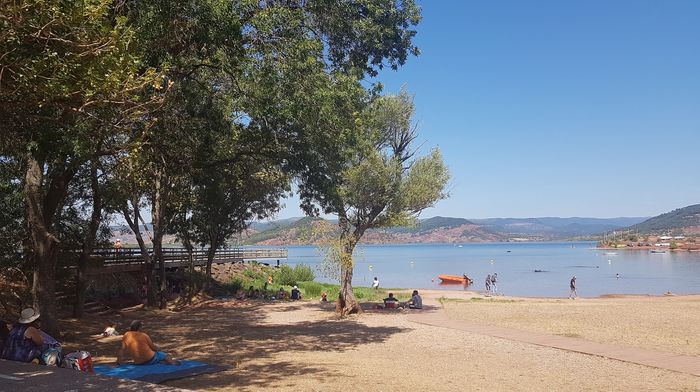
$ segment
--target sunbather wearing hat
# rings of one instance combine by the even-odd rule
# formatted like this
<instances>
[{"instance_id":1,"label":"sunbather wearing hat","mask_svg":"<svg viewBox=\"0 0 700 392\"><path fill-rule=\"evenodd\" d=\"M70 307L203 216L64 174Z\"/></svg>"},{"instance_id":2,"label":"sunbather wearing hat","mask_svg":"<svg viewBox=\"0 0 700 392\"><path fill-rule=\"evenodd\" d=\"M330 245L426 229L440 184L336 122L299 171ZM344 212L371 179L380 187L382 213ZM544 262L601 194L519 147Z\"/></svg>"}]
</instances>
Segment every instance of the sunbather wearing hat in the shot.
<instances>
[{"instance_id":1,"label":"sunbather wearing hat","mask_svg":"<svg viewBox=\"0 0 700 392\"><path fill-rule=\"evenodd\" d=\"M301 300L302 298L301 292L300 291L296 285L292 288L290 299L293 300Z\"/></svg>"},{"instance_id":2,"label":"sunbather wearing hat","mask_svg":"<svg viewBox=\"0 0 700 392\"><path fill-rule=\"evenodd\" d=\"M179 361L175 361L169 358L167 354L161 351L154 345L150 337L146 333L139 331L142 327L142 321L134 320L130 326L130 330L123 335L121 348L118 353L116 366L119 366L124 360L126 356L130 356L136 365L152 365L160 363L171 365L180 365Z\"/></svg>"},{"instance_id":3,"label":"sunbather wearing hat","mask_svg":"<svg viewBox=\"0 0 700 392\"><path fill-rule=\"evenodd\" d=\"M42 364L60 366L62 358L61 353L61 346L53 337L40 330L40 313L31 308L22 310L18 323L14 325L4 342L1 357L8 360L23 362L27 362L37 361Z\"/></svg>"}]
</instances>

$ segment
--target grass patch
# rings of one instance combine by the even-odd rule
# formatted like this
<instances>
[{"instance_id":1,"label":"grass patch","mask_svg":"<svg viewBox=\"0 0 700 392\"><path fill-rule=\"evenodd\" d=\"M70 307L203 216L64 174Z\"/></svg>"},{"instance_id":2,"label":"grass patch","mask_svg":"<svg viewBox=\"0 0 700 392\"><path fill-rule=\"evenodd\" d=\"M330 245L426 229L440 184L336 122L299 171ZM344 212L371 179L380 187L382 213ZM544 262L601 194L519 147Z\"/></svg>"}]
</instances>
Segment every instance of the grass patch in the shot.
<instances>
[{"instance_id":1,"label":"grass patch","mask_svg":"<svg viewBox=\"0 0 700 392\"><path fill-rule=\"evenodd\" d=\"M241 291L247 293L250 289L257 290L267 297L276 296L281 288L289 295L293 287L298 286L304 300L320 300L322 293L326 294L328 301L336 301L340 290L340 285L313 281L314 277L312 269L308 266L301 264L291 267L285 264L279 268L262 266L258 264L252 264L247 269L233 277L229 282L221 285L228 295L232 296ZM391 292L395 293L395 297L402 301L408 301L411 294L404 289L382 289L376 290L369 287L354 287L353 291L358 301L363 302L381 302ZM268 279L271 275L273 283L269 283Z\"/></svg>"},{"instance_id":2,"label":"grass patch","mask_svg":"<svg viewBox=\"0 0 700 392\"><path fill-rule=\"evenodd\" d=\"M556 335L566 337L573 338L582 338L584 337L580 335L575 333L563 333L562 334L558 334Z\"/></svg>"}]
</instances>

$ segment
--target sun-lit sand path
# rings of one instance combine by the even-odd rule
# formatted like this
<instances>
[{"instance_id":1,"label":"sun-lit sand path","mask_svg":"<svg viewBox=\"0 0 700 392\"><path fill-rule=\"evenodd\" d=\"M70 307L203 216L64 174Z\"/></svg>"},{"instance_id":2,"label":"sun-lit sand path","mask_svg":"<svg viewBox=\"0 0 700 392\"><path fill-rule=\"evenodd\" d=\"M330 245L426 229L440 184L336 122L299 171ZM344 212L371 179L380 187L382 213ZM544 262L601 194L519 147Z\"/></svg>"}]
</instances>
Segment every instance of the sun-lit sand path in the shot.
<instances>
[{"instance_id":1,"label":"sun-lit sand path","mask_svg":"<svg viewBox=\"0 0 700 392\"><path fill-rule=\"evenodd\" d=\"M592 355L684 373L700 377L700 357L626 347L610 344L604 344L581 339L546 334L509 328L471 323L461 320L450 319L437 301L429 296L425 300L426 305L431 306L434 310L411 314L407 316L408 320L415 323L446 328L543 346Z\"/></svg>"}]
</instances>

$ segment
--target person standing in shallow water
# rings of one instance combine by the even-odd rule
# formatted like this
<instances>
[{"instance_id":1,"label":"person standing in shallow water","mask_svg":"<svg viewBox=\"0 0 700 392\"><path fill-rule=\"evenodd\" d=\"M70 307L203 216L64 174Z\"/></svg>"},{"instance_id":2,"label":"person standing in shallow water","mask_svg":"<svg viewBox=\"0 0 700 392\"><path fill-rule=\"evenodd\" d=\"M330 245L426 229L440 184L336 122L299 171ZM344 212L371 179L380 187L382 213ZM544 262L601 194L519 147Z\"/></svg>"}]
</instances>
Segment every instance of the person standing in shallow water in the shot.
<instances>
[{"instance_id":1,"label":"person standing in shallow water","mask_svg":"<svg viewBox=\"0 0 700 392\"><path fill-rule=\"evenodd\" d=\"M574 299L577 297L576 286L576 276L573 276L570 281L570 292L569 299Z\"/></svg>"},{"instance_id":2,"label":"person standing in shallow water","mask_svg":"<svg viewBox=\"0 0 700 392\"><path fill-rule=\"evenodd\" d=\"M495 274L491 275L491 289L492 293L497 295L498 294L497 285L497 273L493 273Z\"/></svg>"},{"instance_id":3,"label":"person standing in shallow water","mask_svg":"<svg viewBox=\"0 0 700 392\"><path fill-rule=\"evenodd\" d=\"M490 294L491 290L491 276L490 274L486 276L485 283L485 290L487 295Z\"/></svg>"}]
</instances>

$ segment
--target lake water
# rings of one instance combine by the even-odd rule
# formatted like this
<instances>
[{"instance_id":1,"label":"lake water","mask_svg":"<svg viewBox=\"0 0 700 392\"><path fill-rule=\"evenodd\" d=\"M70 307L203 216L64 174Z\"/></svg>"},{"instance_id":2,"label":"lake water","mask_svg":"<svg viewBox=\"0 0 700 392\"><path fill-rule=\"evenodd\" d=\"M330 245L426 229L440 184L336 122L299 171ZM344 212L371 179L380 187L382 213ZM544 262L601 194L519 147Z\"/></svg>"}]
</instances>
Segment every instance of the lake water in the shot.
<instances>
[{"instance_id":1,"label":"lake water","mask_svg":"<svg viewBox=\"0 0 700 392\"><path fill-rule=\"evenodd\" d=\"M569 281L574 274L577 278L578 295L584 297L594 297L606 294L647 294L658 295L670 291L676 294L700 294L700 253L674 252L655 254L648 251L619 250L614 252L595 249L594 242L565 242L561 243L491 243L465 244L461 247L450 244L371 245L358 246L355 253L356 264L353 284L357 286L370 286L374 276L379 277L381 287L402 288L460 290L462 286L441 286L436 276L442 274L460 275L465 273L475 281L467 290L483 291L486 274L498 272L498 290L506 295L538 297L568 297ZM311 246L287 247L289 254L288 263L292 265L301 263L316 267L322 259L317 247ZM321 276L317 272L317 281L333 282Z\"/></svg>"}]
</instances>

